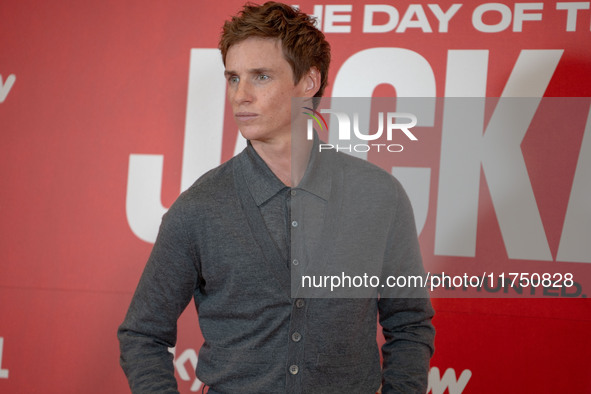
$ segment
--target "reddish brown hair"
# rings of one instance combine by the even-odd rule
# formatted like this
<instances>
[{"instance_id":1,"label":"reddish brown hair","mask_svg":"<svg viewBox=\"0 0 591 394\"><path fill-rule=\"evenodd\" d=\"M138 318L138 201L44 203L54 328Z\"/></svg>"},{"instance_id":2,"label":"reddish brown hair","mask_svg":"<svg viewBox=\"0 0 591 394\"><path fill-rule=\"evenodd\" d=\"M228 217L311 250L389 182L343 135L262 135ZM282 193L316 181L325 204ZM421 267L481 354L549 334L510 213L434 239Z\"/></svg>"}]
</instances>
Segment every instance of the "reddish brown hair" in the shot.
<instances>
[{"instance_id":1,"label":"reddish brown hair","mask_svg":"<svg viewBox=\"0 0 591 394\"><path fill-rule=\"evenodd\" d=\"M315 97L321 97L326 86L328 77L328 70L330 62L330 45L326 40L324 34L315 27L313 18L288 5L275 2L266 2L263 6L250 3L246 3L242 11L224 24L219 43L224 65L228 49L233 45L250 37L275 38L280 40L284 57L291 66L294 77L294 83L298 83L312 67L316 67L321 73L321 85Z\"/></svg>"}]
</instances>

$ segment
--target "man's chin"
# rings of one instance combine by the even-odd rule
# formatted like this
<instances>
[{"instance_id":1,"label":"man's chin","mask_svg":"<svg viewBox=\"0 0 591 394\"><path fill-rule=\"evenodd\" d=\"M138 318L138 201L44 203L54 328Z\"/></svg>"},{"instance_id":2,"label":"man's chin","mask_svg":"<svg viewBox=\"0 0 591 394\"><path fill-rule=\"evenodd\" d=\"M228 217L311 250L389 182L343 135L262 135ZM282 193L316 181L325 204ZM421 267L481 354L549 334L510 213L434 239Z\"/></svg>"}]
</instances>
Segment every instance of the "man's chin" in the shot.
<instances>
[{"instance_id":1,"label":"man's chin","mask_svg":"<svg viewBox=\"0 0 591 394\"><path fill-rule=\"evenodd\" d=\"M245 139L250 140L256 140L260 138L261 136L261 132L260 134L257 130L253 130L251 127L245 126L247 127L239 128L240 135L241 134Z\"/></svg>"}]
</instances>

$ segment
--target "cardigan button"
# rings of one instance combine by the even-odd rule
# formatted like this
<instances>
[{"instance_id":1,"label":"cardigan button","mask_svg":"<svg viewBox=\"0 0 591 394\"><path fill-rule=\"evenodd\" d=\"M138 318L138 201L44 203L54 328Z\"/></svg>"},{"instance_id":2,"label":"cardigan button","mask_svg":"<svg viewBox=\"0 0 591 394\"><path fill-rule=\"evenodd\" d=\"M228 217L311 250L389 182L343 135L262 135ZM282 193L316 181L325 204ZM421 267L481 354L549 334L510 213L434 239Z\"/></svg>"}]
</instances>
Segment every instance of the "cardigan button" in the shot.
<instances>
[{"instance_id":1,"label":"cardigan button","mask_svg":"<svg viewBox=\"0 0 591 394\"><path fill-rule=\"evenodd\" d=\"M292 375L296 375L299 371L299 367L296 365L292 365L289 367L289 371Z\"/></svg>"}]
</instances>

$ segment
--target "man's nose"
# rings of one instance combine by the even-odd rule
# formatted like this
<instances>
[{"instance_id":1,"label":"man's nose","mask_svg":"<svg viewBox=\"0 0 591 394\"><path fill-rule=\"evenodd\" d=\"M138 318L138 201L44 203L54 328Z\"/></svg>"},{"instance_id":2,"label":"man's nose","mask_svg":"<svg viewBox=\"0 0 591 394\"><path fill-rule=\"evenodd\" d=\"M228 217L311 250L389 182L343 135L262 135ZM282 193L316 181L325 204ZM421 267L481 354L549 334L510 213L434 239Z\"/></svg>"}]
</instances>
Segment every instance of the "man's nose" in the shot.
<instances>
[{"instance_id":1,"label":"man's nose","mask_svg":"<svg viewBox=\"0 0 591 394\"><path fill-rule=\"evenodd\" d=\"M253 95L252 86L246 81L241 81L237 84L234 96L234 101L238 103L251 102L253 101Z\"/></svg>"}]
</instances>

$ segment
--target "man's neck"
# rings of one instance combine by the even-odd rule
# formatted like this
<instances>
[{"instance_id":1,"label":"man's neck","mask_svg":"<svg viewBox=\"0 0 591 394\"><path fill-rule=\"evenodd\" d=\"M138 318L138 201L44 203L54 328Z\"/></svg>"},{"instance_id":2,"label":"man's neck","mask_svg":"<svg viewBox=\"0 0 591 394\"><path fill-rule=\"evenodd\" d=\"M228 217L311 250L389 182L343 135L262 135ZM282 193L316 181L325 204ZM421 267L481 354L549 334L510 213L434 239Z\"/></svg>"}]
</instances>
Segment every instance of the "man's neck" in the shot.
<instances>
[{"instance_id":1,"label":"man's neck","mask_svg":"<svg viewBox=\"0 0 591 394\"><path fill-rule=\"evenodd\" d=\"M306 170L311 149L312 141L302 140L304 141L294 141L295 145L292 146L292 141L290 139L286 141L277 140L272 142L255 141L251 141L252 146L274 174L281 181L287 186L292 187L297 185L301 180Z\"/></svg>"}]
</instances>

